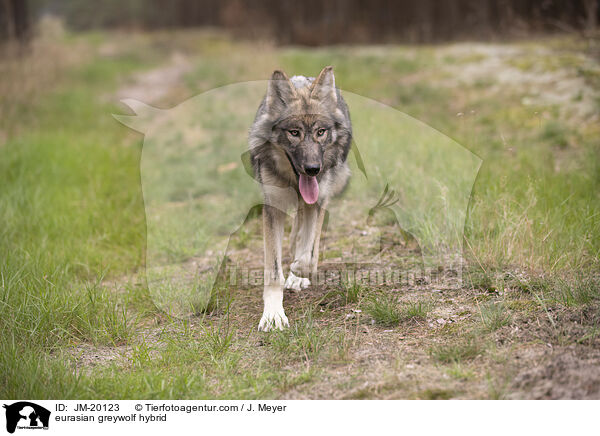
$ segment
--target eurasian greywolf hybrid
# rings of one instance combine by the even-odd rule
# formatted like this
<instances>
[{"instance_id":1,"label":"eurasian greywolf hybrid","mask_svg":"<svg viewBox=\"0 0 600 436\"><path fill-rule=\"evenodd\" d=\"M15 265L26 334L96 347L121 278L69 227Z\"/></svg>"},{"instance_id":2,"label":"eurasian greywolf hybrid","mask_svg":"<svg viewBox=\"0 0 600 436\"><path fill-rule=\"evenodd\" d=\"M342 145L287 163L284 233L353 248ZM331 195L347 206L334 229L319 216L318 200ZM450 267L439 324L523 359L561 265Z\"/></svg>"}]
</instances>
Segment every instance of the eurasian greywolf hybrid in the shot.
<instances>
[{"instance_id":1,"label":"eurasian greywolf hybrid","mask_svg":"<svg viewBox=\"0 0 600 436\"><path fill-rule=\"evenodd\" d=\"M261 185L264 197L263 216L264 251L264 310L259 325L259 330L281 329L289 324L283 308L283 289L304 289L310 285L309 277L316 277L321 229L329 199L342 191L349 179L350 171L346 161L351 145L352 131L348 107L336 86L332 67L325 67L315 79L297 75L290 79L281 71L275 71L270 79L266 95L259 107L249 135L250 156L255 175ZM290 239L293 258L288 279L284 280L282 265L282 243L286 213L290 209L296 211Z\"/></svg>"}]
</instances>

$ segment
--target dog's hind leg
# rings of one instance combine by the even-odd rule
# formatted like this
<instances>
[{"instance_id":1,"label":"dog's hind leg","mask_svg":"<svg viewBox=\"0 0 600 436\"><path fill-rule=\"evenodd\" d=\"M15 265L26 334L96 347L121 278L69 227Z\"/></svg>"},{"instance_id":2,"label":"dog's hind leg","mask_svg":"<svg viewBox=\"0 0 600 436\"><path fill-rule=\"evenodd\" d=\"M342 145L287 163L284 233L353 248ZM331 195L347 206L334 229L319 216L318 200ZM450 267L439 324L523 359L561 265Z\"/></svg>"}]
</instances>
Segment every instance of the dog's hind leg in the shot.
<instances>
[{"instance_id":1,"label":"dog's hind leg","mask_svg":"<svg viewBox=\"0 0 600 436\"><path fill-rule=\"evenodd\" d=\"M291 231L289 239L290 243L290 252L293 257L295 254L297 243L298 229L300 225L302 212L302 207L299 205L297 212L293 220L292 225Z\"/></svg>"},{"instance_id":2,"label":"dog's hind leg","mask_svg":"<svg viewBox=\"0 0 600 436\"><path fill-rule=\"evenodd\" d=\"M276 207L265 204L263 208L264 259L264 291L263 295L264 305L264 309L262 317L259 324L259 330L267 331L273 328L281 329L289 324L283 308L283 289L284 279L281 262L284 223L286 215Z\"/></svg>"},{"instance_id":3,"label":"dog's hind leg","mask_svg":"<svg viewBox=\"0 0 600 436\"><path fill-rule=\"evenodd\" d=\"M318 265L319 251L321 235L322 230L325 217L327 213L327 209L323 206L319 208L319 212L315 229L315 234L312 247L310 269L311 267L311 277L316 281L316 277Z\"/></svg>"}]
</instances>

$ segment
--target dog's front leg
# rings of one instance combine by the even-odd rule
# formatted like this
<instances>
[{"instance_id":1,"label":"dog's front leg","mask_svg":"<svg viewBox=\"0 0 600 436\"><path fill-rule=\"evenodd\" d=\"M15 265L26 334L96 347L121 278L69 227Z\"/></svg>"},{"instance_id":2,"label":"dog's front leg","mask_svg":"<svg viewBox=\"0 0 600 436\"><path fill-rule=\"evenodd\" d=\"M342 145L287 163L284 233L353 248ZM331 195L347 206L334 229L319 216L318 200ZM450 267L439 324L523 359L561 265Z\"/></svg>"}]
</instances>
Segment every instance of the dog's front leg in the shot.
<instances>
[{"instance_id":1,"label":"dog's front leg","mask_svg":"<svg viewBox=\"0 0 600 436\"><path fill-rule=\"evenodd\" d=\"M300 204L298 214L299 218L296 225L298 225L294 258L290 268L290 273L286 281L285 287L288 289L300 290L310 286L310 282L309 277L316 279L319 251L320 234L324 218L326 212L325 205L313 204L315 205Z\"/></svg>"},{"instance_id":2,"label":"dog's front leg","mask_svg":"<svg viewBox=\"0 0 600 436\"><path fill-rule=\"evenodd\" d=\"M284 279L281 262L283 232L284 228L285 214L277 208L266 204L263 207L264 263L264 291L263 295L264 303L264 309L262 317L259 324L259 330L267 331L273 328L282 329L289 324L283 308L283 287Z\"/></svg>"}]
</instances>

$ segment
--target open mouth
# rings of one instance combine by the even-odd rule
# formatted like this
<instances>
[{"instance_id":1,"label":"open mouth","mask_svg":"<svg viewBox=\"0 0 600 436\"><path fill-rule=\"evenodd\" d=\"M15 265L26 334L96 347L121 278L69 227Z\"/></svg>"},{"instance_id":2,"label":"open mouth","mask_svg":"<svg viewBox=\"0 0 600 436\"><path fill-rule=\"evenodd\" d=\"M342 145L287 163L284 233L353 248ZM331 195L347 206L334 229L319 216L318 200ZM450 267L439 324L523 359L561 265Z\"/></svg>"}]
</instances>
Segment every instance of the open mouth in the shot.
<instances>
[{"instance_id":1,"label":"open mouth","mask_svg":"<svg viewBox=\"0 0 600 436\"><path fill-rule=\"evenodd\" d=\"M316 176L309 176L298 171L297 170L291 158L286 151L286 156L288 159L293 170L298 177L299 189L301 195L304 201L308 204L314 204L318 200L319 192L319 187L318 182Z\"/></svg>"}]
</instances>

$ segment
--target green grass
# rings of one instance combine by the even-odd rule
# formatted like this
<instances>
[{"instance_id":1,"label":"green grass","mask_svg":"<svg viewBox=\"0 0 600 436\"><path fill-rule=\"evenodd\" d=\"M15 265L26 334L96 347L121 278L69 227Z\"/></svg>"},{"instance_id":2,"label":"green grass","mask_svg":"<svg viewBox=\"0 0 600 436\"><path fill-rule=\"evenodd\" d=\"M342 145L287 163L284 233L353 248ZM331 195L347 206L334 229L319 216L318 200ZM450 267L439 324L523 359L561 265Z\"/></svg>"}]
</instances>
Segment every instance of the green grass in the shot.
<instances>
[{"instance_id":1,"label":"green grass","mask_svg":"<svg viewBox=\"0 0 600 436\"><path fill-rule=\"evenodd\" d=\"M346 285L344 295L346 304L353 303L358 303L364 296L367 291L364 287L356 283L352 283L354 284Z\"/></svg>"},{"instance_id":2,"label":"green grass","mask_svg":"<svg viewBox=\"0 0 600 436\"><path fill-rule=\"evenodd\" d=\"M480 312L481 320L486 330L491 331L495 331L511 322L511 315L506 306L502 303L488 303L480 305Z\"/></svg>"},{"instance_id":3,"label":"green grass","mask_svg":"<svg viewBox=\"0 0 600 436\"><path fill-rule=\"evenodd\" d=\"M457 362L453 362L448 368L445 372L451 377L458 380L469 380L475 378L475 374L472 370Z\"/></svg>"},{"instance_id":4,"label":"green grass","mask_svg":"<svg viewBox=\"0 0 600 436\"><path fill-rule=\"evenodd\" d=\"M331 331L319 327L314 321L312 313L308 311L301 318L294 322L290 329L282 331L275 331L271 332L267 340L276 352L288 358L298 358L304 360L310 360L315 359L331 344L333 335Z\"/></svg>"},{"instance_id":5,"label":"green grass","mask_svg":"<svg viewBox=\"0 0 600 436\"><path fill-rule=\"evenodd\" d=\"M402 309L402 315L403 319L412 320L424 320L432 309L432 303L425 301L418 301L416 302L410 302L405 305Z\"/></svg>"},{"instance_id":6,"label":"green grass","mask_svg":"<svg viewBox=\"0 0 600 436\"><path fill-rule=\"evenodd\" d=\"M497 291L497 287L495 279L492 274L486 271L476 270L472 271L468 271L466 277L465 277L467 282L472 288L481 290L492 293Z\"/></svg>"},{"instance_id":7,"label":"green grass","mask_svg":"<svg viewBox=\"0 0 600 436\"><path fill-rule=\"evenodd\" d=\"M325 303L338 303L342 305L355 304L359 303L369 294L369 289L359 283L354 281L349 283L347 282L342 283L341 286L325 295L324 300Z\"/></svg>"},{"instance_id":8,"label":"green grass","mask_svg":"<svg viewBox=\"0 0 600 436\"><path fill-rule=\"evenodd\" d=\"M546 299L554 303L558 303L568 307L575 307L588 305L600 300L600 278L595 275L587 273L583 274L579 272L568 276L558 276L554 275L536 276L529 278L519 278L509 275L503 280L504 286L510 288L517 289L526 294Z\"/></svg>"},{"instance_id":9,"label":"green grass","mask_svg":"<svg viewBox=\"0 0 600 436\"><path fill-rule=\"evenodd\" d=\"M432 309L432 304L428 301L422 301L410 302L402 304L398 302L397 297L392 294L378 294L370 298L365 305L365 311L377 324L387 327L394 327L404 321L424 320Z\"/></svg>"},{"instance_id":10,"label":"green grass","mask_svg":"<svg viewBox=\"0 0 600 436\"><path fill-rule=\"evenodd\" d=\"M132 36L114 56L98 55L99 47L118 38L101 32L90 35L67 35L62 49L75 52L80 43L87 55L67 64L49 83L40 79L44 69L32 69L15 88L33 91L0 96L0 180L0 392L2 398L276 398L288 390L322 384L322 369L348 363L361 333L325 325L324 318L339 313L293 313L290 330L260 336L260 347L253 327L228 318L235 302L227 287L208 288L208 280L195 284L203 289L191 310L200 315L179 322L158 306L146 283L126 283L125 277L143 270L146 258L146 220L140 180L140 136L119 125L109 114L127 111L111 102L116 91L133 72L166 62L175 48L187 54L194 68L182 81L187 96L235 81L263 79L277 66L292 74L315 74L325 65L334 64L341 89L379 100L423 121L433 129L404 118L405 135L421 134L446 144L447 138L433 134L435 128L484 159L468 202L463 251L468 260L470 292L486 293L479 316L487 334L515 322L510 313L541 313L553 304L577 309L598 307L600 283L595 273L600 265L600 164L597 125L561 117L559 106L524 106L521 94L512 88L492 94L493 77L469 86L442 86L447 77L442 71L454 58L436 56L437 47L336 47L314 50L303 48L271 48L258 58L256 47L208 34L164 34ZM397 178L402 209L385 216L385 225L400 220L403 230L416 234L421 242L434 240L440 228L433 216L444 218L444 207L450 199L436 194L430 208L424 208L417 193L447 179L424 184L418 163L430 161L425 148L415 150L415 161L395 162L381 158L393 152L392 133L381 132L365 111L355 113L357 139L365 131L365 156L370 158L372 180L387 171ZM195 219L213 210L220 233L226 234L228 202L253 190L242 170L233 173L230 185L219 185L214 174L177 173L171 191L160 191L170 203L189 202L191 207L174 210L173 215L191 223L179 233L160 235L166 240L180 240L165 254L168 262L187 262L207 239L198 232ZM430 299L400 304L393 292L353 284L334 291L339 306L357 305L381 326L394 327L410 320L416 329L434 308ZM245 117L253 117L258 100L250 107L240 107L239 127L222 116L218 105L205 122L207 167L238 162L248 128ZM451 365L441 369L454 379L481 381L473 368L485 345L467 333L430 348L431 361ZM78 368L73 357L83 344L112 352L117 358L93 368ZM237 249L253 249L251 233L242 227L232 245ZM348 193L358 199L375 198L382 192L371 192L355 184ZM598 327L593 327L577 339L586 344L597 341ZM427 398L450 398L450 391L433 389L422 393ZM578 69L592 87L598 87L597 73ZM515 292L503 304L489 301L499 292ZM327 246L331 257L345 257L340 247ZM491 397L503 397L503 387L490 387ZM142 335L164 329L157 339ZM168 145L183 142L175 136ZM460 62L480 62L475 57ZM191 174L195 184L186 186Z\"/></svg>"},{"instance_id":11,"label":"green grass","mask_svg":"<svg viewBox=\"0 0 600 436\"><path fill-rule=\"evenodd\" d=\"M554 300L566 306L584 306L600 300L600 278L596 276L590 276L584 275L584 276L572 278L567 280L561 279L556 280L550 292L550 297Z\"/></svg>"},{"instance_id":12,"label":"green grass","mask_svg":"<svg viewBox=\"0 0 600 436\"><path fill-rule=\"evenodd\" d=\"M379 295L374 297L365 305L365 312L379 325L387 327L394 327L398 325L402 319L402 313L397 302L397 298L393 295Z\"/></svg>"},{"instance_id":13,"label":"green grass","mask_svg":"<svg viewBox=\"0 0 600 436\"><path fill-rule=\"evenodd\" d=\"M557 122L551 122L545 124L542 131L540 135L540 140L549 145L556 146L560 148L566 148L569 144L569 140L568 135L570 134L570 130L563 125Z\"/></svg>"},{"instance_id":14,"label":"green grass","mask_svg":"<svg viewBox=\"0 0 600 436\"><path fill-rule=\"evenodd\" d=\"M232 345L234 336L234 332L223 328L220 326L218 327L210 326L210 329L205 328L205 333L206 339L205 343L206 349L212 359L217 359L225 355Z\"/></svg>"},{"instance_id":15,"label":"green grass","mask_svg":"<svg viewBox=\"0 0 600 436\"><path fill-rule=\"evenodd\" d=\"M438 362L448 364L448 363L457 364L474 359L483 351L480 343L471 335L466 335L451 342L441 344L431 347L430 354L433 359Z\"/></svg>"},{"instance_id":16,"label":"green grass","mask_svg":"<svg viewBox=\"0 0 600 436\"><path fill-rule=\"evenodd\" d=\"M9 379L24 364L32 374L40 371L45 357L36 357L26 362L15 358L29 349L35 353L48 352L66 344L83 341L101 344L123 344L131 339L133 319L128 314L128 298L118 296L100 284L106 273L120 274L140 266L143 254L144 228L143 208L140 197L138 169L139 149L127 145L128 133L107 116L114 107L101 101L98 95L115 87L117 76L148 64L126 60L122 62L99 59L68 72L68 86L58 85L47 94L35 99L26 114L3 119L14 131L23 122L35 125L9 140L0 148L0 219L3 224L0 239L0 327L4 333L1 340L3 386L13 390L15 385ZM58 364L50 363L50 371L59 372Z\"/></svg>"}]
</instances>

